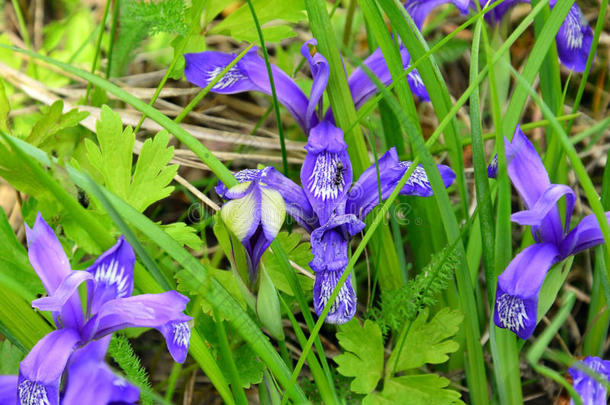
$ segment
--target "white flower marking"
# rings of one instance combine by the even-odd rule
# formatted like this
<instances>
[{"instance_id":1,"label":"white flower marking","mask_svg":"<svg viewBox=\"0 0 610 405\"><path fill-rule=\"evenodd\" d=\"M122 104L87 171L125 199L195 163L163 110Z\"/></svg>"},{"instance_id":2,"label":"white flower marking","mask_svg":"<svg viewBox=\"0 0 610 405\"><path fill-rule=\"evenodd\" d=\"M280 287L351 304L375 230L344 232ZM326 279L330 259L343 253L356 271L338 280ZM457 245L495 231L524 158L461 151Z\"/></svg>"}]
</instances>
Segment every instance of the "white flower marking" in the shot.
<instances>
[{"instance_id":1,"label":"white flower marking","mask_svg":"<svg viewBox=\"0 0 610 405\"><path fill-rule=\"evenodd\" d=\"M101 283L110 286L114 286L116 289L118 299L129 295L128 286L128 280L123 266L119 267L119 261L113 260L108 263L104 263L97 267L94 276L96 283Z\"/></svg>"},{"instance_id":2,"label":"white flower marking","mask_svg":"<svg viewBox=\"0 0 610 405\"><path fill-rule=\"evenodd\" d=\"M424 84L422 79L420 75L416 70L413 70L409 72L407 76L412 80L415 87L424 87Z\"/></svg>"},{"instance_id":3,"label":"white flower marking","mask_svg":"<svg viewBox=\"0 0 610 405\"><path fill-rule=\"evenodd\" d=\"M320 198L324 201L331 199L336 199L343 190L345 185L345 181L344 177L345 169L342 164L337 153L322 152L318 155L312 172L309 178L308 185L309 190L313 193L316 198Z\"/></svg>"},{"instance_id":4,"label":"white flower marking","mask_svg":"<svg viewBox=\"0 0 610 405\"><path fill-rule=\"evenodd\" d=\"M521 298L504 293L497 300L497 306L498 316L503 326L514 332L518 332L520 329L525 328L525 322L529 320L526 310L524 302Z\"/></svg>"},{"instance_id":5,"label":"white flower marking","mask_svg":"<svg viewBox=\"0 0 610 405\"><path fill-rule=\"evenodd\" d=\"M407 181L406 184L413 186L418 186L427 190L431 189L431 187L425 171L421 165L418 165L413 172L410 177ZM398 163L407 170L411 167L412 162L402 161Z\"/></svg>"},{"instance_id":6,"label":"white flower marking","mask_svg":"<svg viewBox=\"0 0 610 405\"><path fill-rule=\"evenodd\" d=\"M565 33L567 44L569 49L574 49L581 48L583 43L584 34L581 28L587 24L586 19L581 10L577 7L572 7L569 12L564 23L565 25Z\"/></svg>"},{"instance_id":7,"label":"white flower marking","mask_svg":"<svg viewBox=\"0 0 610 405\"><path fill-rule=\"evenodd\" d=\"M177 322L172 324L173 343L179 346L183 347L187 347L190 341L191 331L190 327L188 322Z\"/></svg>"},{"instance_id":8,"label":"white flower marking","mask_svg":"<svg viewBox=\"0 0 610 405\"><path fill-rule=\"evenodd\" d=\"M254 169L245 169L235 173L235 177L239 183L242 183L247 181L251 181L259 178L261 175L262 170Z\"/></svg>"},{"instance_id":9,"label":"white flower marking","mask_svg":"<svg viewBox=\"0 0 610 405\"><path fill-rule=\"evenodd\" d=\"M51 405L47 395L46 388L41 384L37 382L28 380L24 380L19 384L18 389L18 393L19 397L20 405Z\"/></svg>"},{"instance_id":10,"label":"white flower marking","mask_svg":"<svg viewBox=\"0 0 610 405\"><path fill-rule=\"evenodd\" d=\"M237 65L235 65L225 73L219 81L213 86L212 90L222 90L233 85L238 82L247 78L240 70ZM218 66L207 72L206 71L207 79L208 83L215 79L224 69L227 66Z\"/></svg>"},{"instance_id":11,"label":"white flower marking","mask_svg":"<svg viewBox=\"0 0 610 405\"><path fill-rule=\"evenodd\" d=\"M347 280L343 285L340 290L335 301L331 304L331 308L328 314L335 314L340 308L342 305L344 310L342 316L347 320L351 315L352 310L355 304L354 299L348 284L351 281ZM317 305L318 312L322 311L329 299L342 273L339 272L328 271L330 272L324 276L320 275L317 277L324 277L320 289L320 299Z\"/></svg>"}]
</instances>

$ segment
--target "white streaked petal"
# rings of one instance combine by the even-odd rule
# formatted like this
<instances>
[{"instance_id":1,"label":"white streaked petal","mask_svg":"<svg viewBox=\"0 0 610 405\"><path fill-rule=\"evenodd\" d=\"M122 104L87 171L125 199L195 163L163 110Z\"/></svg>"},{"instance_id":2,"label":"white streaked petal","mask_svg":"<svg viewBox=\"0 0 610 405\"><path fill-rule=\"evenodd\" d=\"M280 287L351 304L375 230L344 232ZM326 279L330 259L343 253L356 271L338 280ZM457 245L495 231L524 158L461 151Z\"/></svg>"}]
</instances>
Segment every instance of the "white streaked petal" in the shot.
<instances>
[{"instance_id":1,"label":"white streaked petal","mask_svg":"<svg viewBox=\"0 0 610 405\"><path fill-rule=\"evenodd\" d=\"M47 394L46 388L40 383L33 381L27 380L23 380L18 387L18 391L19 401L20 405L51 405Z\"/></svg>"},{"instance_id":2,"label":"white streaked petal","mask_svg":"<svg viewBox=\"0 0 610 405\"><path fill-rule=\"evenodd\" d=\"M345 186L344 169L337 153L323 152L318 155L312 172L309 178L308 187L314 197L319 198L323 201L332 200L336 199L343 190Z\"/></svg>"},{"instance_id":3,"label":"white streaked petal","mask_svg":"<svg viewBox=\"0 0 610 405\"><path fill-rule=\"evenodd\" d=\"M526 312L526 308L524 302L521 298L507 294L502 294L497 300L497 306L498 316L503 326L504 327L516 333L521 329L525 327L525 324L529 319Z\"/></svg>"},{"instance_id":4,"label":"white streaked petal","mask_svg":"<svg viewBox=\"0 0 610 405\"><path fill-rule=\"evenodd\" d=\"M246 80L248 78L240 70L237 65L235 65L225 73L222 77L212 88L212 90L222 90L233 85L238 82L242 80ZM206 78L208 83L215 79L222 71L227 66L217 66L212 69L206 72Z\"/></svg>"}]
</instances>

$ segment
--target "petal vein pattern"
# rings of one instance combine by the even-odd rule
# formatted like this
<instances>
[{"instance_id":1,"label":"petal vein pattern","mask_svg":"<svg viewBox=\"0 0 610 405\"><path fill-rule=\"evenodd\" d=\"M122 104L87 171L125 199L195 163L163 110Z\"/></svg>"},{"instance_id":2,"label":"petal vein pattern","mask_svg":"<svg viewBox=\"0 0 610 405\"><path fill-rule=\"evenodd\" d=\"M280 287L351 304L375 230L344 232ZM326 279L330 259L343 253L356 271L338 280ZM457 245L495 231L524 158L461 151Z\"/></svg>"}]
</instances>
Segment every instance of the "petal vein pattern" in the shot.
<instances>
[{"instance_id":1,"label":"petal vein pattern","mask_svg":"<svg viewBox=\"0 0 610 405\"><path fill-rule=\"evenodd\" d=\"M525 327L525 323L530 319L527 315L525 305L522 299L505 293L497 299L497 308L500 321L503 325L503 327L515 332L516 332Z\"/></svg>"},{"instance_id":2,"label":"petal vein pattern","mask_svg":"<svg viewBox=\"0 0 610 405\"><path fill-rule=\"evenodd\" d=\"M314 168L309 178L309 190L313 193L315 197L320 198L324 201L328 199L336 199L340 192L342 192L345 185L345 181L343 177L343 168L337 153L322 152L318 156Z\"/></svg>"},{"instance_id":3,"label":"petal vein pattern","mask_svg":"<svg viewBox=\"0 0 610 405\"><path fill-rule=\"evenodd\" d=\"M124 267L119 267L118 261L114 260L107 264L102 264L95 273L95 281L115 286L117 293L117 298L125 297L130 295L128 289L128 280L126 276Z\"/></svg>"},{"instance_id":4,"label":"petal vein pattern","mask_svg":"<svg viewBox=\"0 0 610 405\"><path fill-rule=\"evenodd\" d=\"M214 90L221 90L231 86L239 81L243 80L247 78L240 70L236 65L231 68L225 74L212 88ZM206 72L206 77L209 82L213 81L222 71L226 66L218 66Z\"/></svg>"},{"instance_id":5,"label":"petal vein pattern","mask_svg":"<svg viewBox=\"0 0 610 405\"><path fill-rule=\"evenodd\" d=\"M45 387L41 384L33 381L28 380L24 380L19 384L18 389L18 393L19 397L20 405L50 405L50 401L49 401Z\"/></svg>"},{"instance_id":6,"label":"petal vein pattern","mask_svg":"<svg viewBox=\"0 0 610 405\"><path fill-rule=\"evenodd\" d=\"M173 338L173 342L177 345L184 347L188 346L190 339L191 331L188 322L181 322L172 324L172 329L174 337Z\"/></svg>"}]
</instances>

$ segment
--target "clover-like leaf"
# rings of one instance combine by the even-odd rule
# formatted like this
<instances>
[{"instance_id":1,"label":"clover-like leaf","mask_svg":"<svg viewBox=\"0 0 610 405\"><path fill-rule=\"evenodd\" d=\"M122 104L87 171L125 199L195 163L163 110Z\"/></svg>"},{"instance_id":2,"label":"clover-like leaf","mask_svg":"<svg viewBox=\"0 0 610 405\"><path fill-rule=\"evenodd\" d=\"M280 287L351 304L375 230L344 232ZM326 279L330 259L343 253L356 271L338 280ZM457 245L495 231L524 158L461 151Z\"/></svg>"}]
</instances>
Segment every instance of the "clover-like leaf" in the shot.
<instances>
[{"instance_id":1,"label":"clover-like leaf","mask_svg":"<svg viewBox=\"0 0 610 405\"><path fill-rule=\"evenodd\" d=\"M402 403L407 403L410 405L439 405L464 404L460 399L460 393L453 390L447 389L450 382L448 379L432 374L423 374L421 375L411 375L385 379L384 382L384 388L381 393L376 392L366 396L362 402L363 405L386 405Z\"/></svg>"},{"instance_id":2,"label":"clover-like leaf","mask_svg":"<svg viewBox=\"0 0 610 405\"><path fill-rule=\"evenodd\" d=\"M334 361L339 365L338 372L347 377L355 377L349 388L354 392L362 394L369 394L374 390L382 376L384 363L384 350L382 334L379 326L370 320L366 320L363 327L357 319L353 319L349 322L340 326L337 334L337 338L341 346L345 351L344 353L335 357Z\"/></svg>"},{"instance_id":3,"label":"clover-like leaf","mask_svg":"<svg viewBox=\"0 0 610 405\"><path fill-rule=\"evenodd\" d=\"M458 350L460 344L450 339L459 331L459 326L463 319L463 315L457 310L452 310L448 308L443 308L428 322L428 309L423 310L408 329L406 339L402 345L400 343L404 337L404 332L399 336L397 345L394 349L388 361L387 372L391 373L420 367L427 363L432 364L441 364L448 360L448 353L452 353Z\"/></svg>"}]
</instances>

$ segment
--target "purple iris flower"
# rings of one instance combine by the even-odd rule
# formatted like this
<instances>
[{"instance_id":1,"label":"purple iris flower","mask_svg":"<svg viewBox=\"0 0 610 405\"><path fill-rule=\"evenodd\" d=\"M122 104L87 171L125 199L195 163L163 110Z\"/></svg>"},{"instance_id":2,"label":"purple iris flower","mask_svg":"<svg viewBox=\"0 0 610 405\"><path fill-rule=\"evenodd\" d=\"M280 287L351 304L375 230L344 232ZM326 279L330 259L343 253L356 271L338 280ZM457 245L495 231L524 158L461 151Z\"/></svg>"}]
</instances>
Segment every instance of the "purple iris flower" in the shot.
<instances>
[{"instance_id":1,"label":"purple iris flower","mask_svg":"<svg viewBox=\"0 0 610 405\"><path fill-rule=\"evenodd\" d=\"M593 31L589 25L583 13L577 4L573 4L564 22L561 26L556 36L556 41L559 58L562 64L568 68L577 72L584 72L593 37ZM469 9L476 10L475 0L407 0L404 5L419 29L430 11L441 4L452 3L464 14L468 13ZM520 3L530 3L530 0L506 0L485 15L486 20L490 23L498 23L512 7ZM480 7L484 8L487 4L487 0L479 0ZM549 0L551 9L556 4L557 0Z\"/></svg>"},{"instance_id":2,"label":"purple iris flower","mask_svg":"<svg viewBox=\"0 0 610 405\"><path fill-rule=\"evenodd\" d=\"M573 380L573 386L581 398L584 405L595 405L607 403L607 388L581 369L573 366L568 371ZM610 382L610 362L594 356L590 356L578 362L579 365L589 369L593 372L609 382ZM575 405L572 399L570 404Z\"/></svg>"},{"instance_id":3,"label":"purple iris flower","mask_svg":"<svg viewBox=\"0 0 610 405\"><path fill-rule=\"evenodd\" d=\"M285 106L306 134L318 124L324 112L319 108L329 75L329 69L326 58L315 50L316 40L312 39L303 44L301 52L308 62L313 78L313 83L309 99L303 93L294 80L273 64L272 70L278 101ZM265 62L257 53L255 48L246 54L242 59L221 78L211 90L216 93L231 94L249 91L257 91L270 95L271 91ZM200 87L206 87L237 55L211 51L185 54L186 63L185 74L188 81ZM356 108L362 106L378 89L362 69L358 68L348 77L348 83ZM362 62L386 85L390 84L392 79L380 49L378 49ZM408 76L413 93L423 100L430 100L417 70L412 70ZM402 62L406 70L409 66L410 58L406 48L401 47ZM333 120L330 110L326 114L327 119Z\"/></svg>"},{"instance_id":4,"label":"purple iris flower","mask_svg":"<svg viewBox=\"0 0 610 405\"><path fill-rule=\"evenodd\" d=\"M285 219L286 206L280 193L265 183L263 171L259 170L245 170L235 174L239 184L229 189L221 182L216 188L217 194L229 201L222 206L221 215L223 221L238 238L246 250L247 254L250 281L254 282L257 276L258 264L262 255L277 235Z\"/></svg>"},{"instance_id":5,"label":"purple iris flower","mask_svg":"<svg viewBox=\"0 0 610 405\"><path fill-rule=\"evenodd\" d=\"M363 218L379 203L379 188L382 200L389 196L412 162L400 162L394 147L379 159L380 183L379 187L375 164L368 168L354 185L351 163L342 131L334 125L331 109L324 114L321 100L328 81L329 67L325 57L315 50L315 40L311 40L302 45L301 52L308 62L313 76L313 82L309 100L290 78L276 67L272 67L278 99L291 113L308 136L307 153L301 169L301 187L271 167L258 170L248 169L237 173L236 177L240 184L230 189L220 183L217 188L218 195L230 201L224 205L233 204L240 209L231 209L225 220L246 247L254 267L279 230L280 215L275 214L274 228L259 220L270 208L248 201L265 190L268 194L274 189L283 199L287 212L311 234L311 246L314 257L310 265L316 273L313 295L315 312L320 315L348 262L348 244L352 237L364 228ZM211 90L220 93L234 93L256 89L269 95L268 79L259 77L266 71L264 60L251 51L230 70L231 75L223 77ZM234 57L214 52L203 52L196 54L186 54L186 78L193 83L204 88ZM356 296L349 276L325 320L330 323L345 323L354 316L356 309ZM377 87L359 67L347 80L357 109L375 94ZM402 189L401 194L431 196L432 191L425 172L420 165ZM379 48L363 62L387 86L392 79ZM416 69L407 76L413 92L424 100L428 100L428 95ZM438 165L446 186L451 185L456 175L447 166ZM406 69L409 65L409 55L403 46L400 55ZM279 198L274 198L274 211L281 212ZM240 212L243 220L235 219Z\"/></svg>"},{"instance_id":6,"label":"purple iris flower","mask_svg":"<svg viewBox=\"0 0 610 405\"><path fill-rule=\"evenodd\" d=\"M116 400L129 402L136 399L137 389L113 374L103 361L110 337L114 331L131 327L146 327L158 329L164 336L171 354L178 363L185 360L190 340L190 317L183 314L188 298L174 291L157 294L145 294L132 297L135 256L131 247L122 236L116 244L103 254L85 271L73 271L58 239L39 213L33 228L26 227L30 262L43 283L48 296L33 301L33 307L45 311L52 311L57 329L51 332L40 340L21 363L18 377L3 377L4 382L12 383L20 404L37 404L56 405L60 403L60 395L64 404L105 404ZM84 313L78 289L79 285L87 281L86 313ZM64 373L67 377L67 383L62 391L60 385Z\"/></svg>"},{"instance_id":7,"label":"purple iris flower","mask_svg":"<svg viewBox=\"0 0 610 405\"><path fill-rule=\"evenodd\" d=\"M597 220L593 214L585 217L576 227L569 231L576 195L572 189L563 184L551 184L545 168L534 147L518 126L511 142L505 139L508 175L526 206L526 210L515 213L510 217L512 221L522 225L530 225L536 243L526 248L517 255L498 278L494 319L497 327L509 329L523 339L529 338L535 329L537 322L538 295L547 272L553 265L575 254L604 242ZM563 226L557 202L565 196L565 224ZM610 221L610 211L605 215Z\"/></svg>"}]
</instances>

